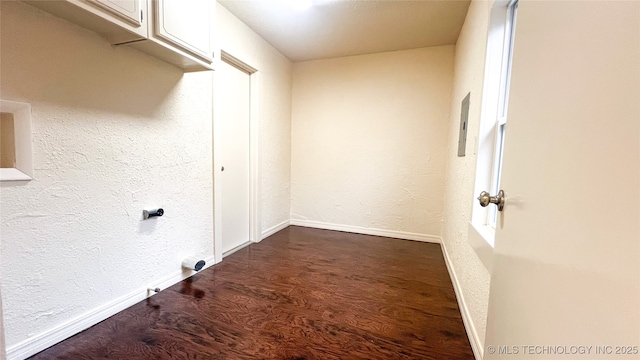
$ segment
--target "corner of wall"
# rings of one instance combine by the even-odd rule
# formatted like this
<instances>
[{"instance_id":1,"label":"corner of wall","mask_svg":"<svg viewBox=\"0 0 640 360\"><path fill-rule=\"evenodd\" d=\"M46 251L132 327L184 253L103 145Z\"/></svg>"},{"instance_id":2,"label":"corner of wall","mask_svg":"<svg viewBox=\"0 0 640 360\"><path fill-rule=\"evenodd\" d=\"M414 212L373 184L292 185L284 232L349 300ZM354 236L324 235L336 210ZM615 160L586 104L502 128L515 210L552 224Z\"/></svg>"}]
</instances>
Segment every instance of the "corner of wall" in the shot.
<instances>
[{"instance_id":1,"label":"corner of wall","mask_svg":"<svg viewBox=\"0 0 640 360\"><path fill-rule=\"evenodd\" d=\"M456 293L467 332L476 358L481 359L483 355L484 339L486 327L490 275L467 240L474 186L476 157L475 149L480 118L486 44L486 36L488 28L491 1L474 0L470 5L465 22L455 47L454 74L454 83L451 95L446 173L446 185L444 193L444 206L443 241L442 248ZM457 149L461 102L467 93L471 93L466 156L457 157Z\"/></svg>"},{"instance_id":2,"label":"corner of wall","mask_svg":"<svg viewBox=\"0 0 640 360\"><path fill-rule=\"evenodd\" d=\"M225 8L217 2L216 15L216 31L219 43L218 47L259 71L258 89L258 120L259 174L260 182L259 187L261 223L258 227L262 238L289 221L291 209L291 126L292 76L293 66L292 62Z\"/></svg>"},{"instance_id":3,"label":"corner of wall","mask_svg":"<svg viewBox=\"0 0 640 360\"><path fill-rule=\"evenodd\" d=\"M292 220L303 220L308 224L372 231L390 231L403 236L437 239L442 235L443 198L431 195L444 192L445 157L447 125L453 76L454 46L440 46L316 60L295 63L293 72L291 216Z\"/></svg>"}]
</instances>

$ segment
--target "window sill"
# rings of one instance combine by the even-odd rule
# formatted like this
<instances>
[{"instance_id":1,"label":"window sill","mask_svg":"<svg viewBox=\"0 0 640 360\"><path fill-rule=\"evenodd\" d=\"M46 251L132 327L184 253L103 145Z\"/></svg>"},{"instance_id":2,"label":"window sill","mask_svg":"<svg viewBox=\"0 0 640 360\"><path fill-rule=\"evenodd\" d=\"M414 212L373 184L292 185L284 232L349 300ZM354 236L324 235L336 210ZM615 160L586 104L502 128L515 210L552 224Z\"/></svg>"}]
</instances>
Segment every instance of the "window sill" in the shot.
<instances>
[{"instance_id":1,"label":"window sill","mask_svg":"<svg viewBox=\"0 0 640 360\"><path fill-rule=\"evenodd\" d=\"M480 225L469 222L468 240L470 244L489 273L493 272L492 271L494 249L493 246L495 238L495 229L492 228L486 225Z\"/></svg>"}]
</instances>

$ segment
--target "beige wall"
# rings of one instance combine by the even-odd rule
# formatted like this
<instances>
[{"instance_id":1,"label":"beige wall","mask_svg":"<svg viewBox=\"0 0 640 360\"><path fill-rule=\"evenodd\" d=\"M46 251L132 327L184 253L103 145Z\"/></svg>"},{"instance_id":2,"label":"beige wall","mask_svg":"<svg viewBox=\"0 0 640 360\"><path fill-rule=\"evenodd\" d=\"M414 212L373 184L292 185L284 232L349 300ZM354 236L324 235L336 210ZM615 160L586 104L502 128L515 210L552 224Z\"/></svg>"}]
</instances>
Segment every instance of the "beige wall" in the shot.
<instances>
[{"instance_id":1,"label":"beige wall","mask_svg":"<svg viewBox=\"0 0 640 360\"><path fill-rule=\"evenodd\" d=\"M449 121L447 157L446 182L444 197L443 245L449 258L453 274L459 283L460 297L464 305L460 310L467 313L467 329L473 341L482 349L485 335L490 278L490 274L481 262L468 241L468 229L472 206L476 163L475 146L479 128L484 72L486 41L490 13L491 1L478 0L471 2L465 22L456 45L455 68ZM468 126L468 137L465 157L457 157L458 136L460 120L461 102L469 92L471 93Z\"/></svg>"},{"instance_id":2,"label":"beige wall","mask_svg":"<svg viewBox=\"0 0 640 360\"><path fill-rule=\"evenodd\" d=\"M213 255L211 139L212 72L183 74L180 69L128 47L112 47L100 36L20 2L0 1L0 47L1 95L3 99L32 103L34 180L27 182L2 182L0 192L1 282L7 347L12 348L17 344L132 294L144 297L148 286L181 272L181 260L189 254L205 258ZM142 210L163 206L166 216L142 222Z\"/></svg>"},{"instance_id":3,"label":"beige wall","mask_svg":"<svg viewBox=\"0 0 640 360\"><path fill-rule=\"evenodd\" d=\"M258 105L259 109L259 133L260 193L261 232L263 233L289 220L290 206L291 152L291 97L292 63L217 2L216 17L216 31L218 48L226 52L259 71Z\"/></svg>"},{"instance_id":4,"label":"beige wall","mask_svg":"<svg viewBox=\"0 0 640 360\"><path fill-rule=\"evenodd\" d=\"M444 188L445 150L452 75L453 46L436 47L295 63L294 72L292 126L292 180L291 213L292 221L344 225L362 229L380 229L414 234L440 236L442 219L442 195Z\"/></svg>"}]
</instances>

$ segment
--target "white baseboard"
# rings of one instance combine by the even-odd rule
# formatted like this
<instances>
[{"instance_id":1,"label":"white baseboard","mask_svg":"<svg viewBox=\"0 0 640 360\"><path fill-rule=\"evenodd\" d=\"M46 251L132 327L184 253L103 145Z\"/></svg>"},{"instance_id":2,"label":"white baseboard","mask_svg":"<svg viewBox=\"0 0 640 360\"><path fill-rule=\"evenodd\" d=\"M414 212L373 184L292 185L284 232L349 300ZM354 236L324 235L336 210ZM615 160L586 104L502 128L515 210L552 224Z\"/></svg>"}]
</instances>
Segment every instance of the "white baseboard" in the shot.
<instances>
[{"instance_id":1,"label":"white baseboard","mask_svg":"<svg viewBox=\"0 0 640 360\"><path fill-rule=\"evenodd\" d=\"M262 240L289 226L290 224L290 220L286 220L262 232L260 241L261 240Z\"/></svg>"},{"instance_id":2,"label":"white baseboard","mask_svg":"<svg viewBox=\"0 0 640 360\"><path fill-rule=\"evenodd\" d=\"M23 360L96 324L137 303L155 294L148 291L148 288L159 288L163 290L195 274L195 271L178 270L170 275L157 281L98 307L42 333L31 337L17 344L7 348L7 352L6 356L7 360ZM214 265L214 257L211 256L204 259L206 263L204 269Z\"/></svg>"},{"instance_id":3,"label":"white baseboard","mask_svg":"<svg viewBox=\"0 0 640 360\"><path fill-rule=\"evenodd\" d=\"M444 240L441 244L443 254L448 271L452 282L463 321L474 355L475 359L479 360L483 359L484 351L482 342L477 332L467 305L459 282L454 268L447 252Z\"/></svg>"},{"instance_id":4,"label":"white baseboard","mask_svg":"<svg viewBox=\"0 0 640 360\"><path fill-rule=\"evenodd\" d=\"M370 228L356 226L336 224L312 221L295 219L290 220L290 225L340 231L354 233L386 237L434 243L441 243L441 238L438 236L416 233L390 230Z\"/></svg>"}]
</instances>

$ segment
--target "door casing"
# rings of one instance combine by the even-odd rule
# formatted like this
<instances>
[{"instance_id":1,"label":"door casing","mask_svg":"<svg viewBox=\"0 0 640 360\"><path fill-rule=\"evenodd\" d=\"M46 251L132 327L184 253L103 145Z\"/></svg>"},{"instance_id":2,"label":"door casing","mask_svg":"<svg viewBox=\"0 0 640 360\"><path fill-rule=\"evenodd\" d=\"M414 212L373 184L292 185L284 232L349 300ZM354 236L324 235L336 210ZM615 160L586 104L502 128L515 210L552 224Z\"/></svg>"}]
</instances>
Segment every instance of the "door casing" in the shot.
<instances>
[{"instance_id":1,"label":"door casing","mask_svg":"<svg viewBox=\"0 0 640 360\"><path fill-rule=\"evenodd\" d=\"M250 243L260 242L259 205L259 183L258 120L259 110L258 95L260 72L255 68L226 52L222 49L220 59L225 62L248 73L250 77L250 176L249 182L250 186L249 222L250 228ZM213 112L214 116L213 125L213 177L214 199L214 252L215 264L223 260L222 239L222 211L221 166L223 166L219 146L221 142L219 126L215 120L220 118L220 114L216 107L220 97L215 84L215 74L214 77L214 91Z\"/></svg>"}]
</instances>

